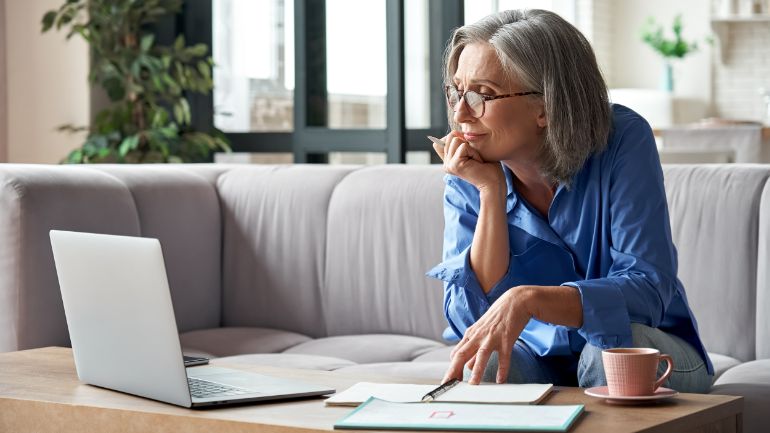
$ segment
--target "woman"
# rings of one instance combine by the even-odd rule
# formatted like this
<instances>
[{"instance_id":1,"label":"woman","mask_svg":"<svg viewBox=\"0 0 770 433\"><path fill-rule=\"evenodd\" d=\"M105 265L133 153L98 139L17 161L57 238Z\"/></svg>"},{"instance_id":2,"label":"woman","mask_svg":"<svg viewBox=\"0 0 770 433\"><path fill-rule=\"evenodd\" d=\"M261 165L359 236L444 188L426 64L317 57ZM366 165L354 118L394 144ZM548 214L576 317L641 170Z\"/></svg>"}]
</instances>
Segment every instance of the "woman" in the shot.
<instances>
[{"instance_id":1,"label":"woman","mask_svg":"<svg viewBox=\"0 0 770 433\"><path fill-rule=\"evenodd\" d=\"M452 133L434 146L447 171L444 204L445 218L444 261L427 274L445 281L445 314L449 323L445 338L459 340L444 379L463 378L464 368L471 384L487 381L522 383L535 382L586 387L606 385L601 357L603 348L639 346L654 347L673 356L675 369L666 386L685 392L707 392L714 371L698 335L697 325L677 273L677 256L672 241L661 167L652 132L646 121L628 108L609 104L606 87L589 44L578 30L555 14L544 10L515 10L498 13L455 31L445 57L445 82Z\"/></svg>"}]
</instances>

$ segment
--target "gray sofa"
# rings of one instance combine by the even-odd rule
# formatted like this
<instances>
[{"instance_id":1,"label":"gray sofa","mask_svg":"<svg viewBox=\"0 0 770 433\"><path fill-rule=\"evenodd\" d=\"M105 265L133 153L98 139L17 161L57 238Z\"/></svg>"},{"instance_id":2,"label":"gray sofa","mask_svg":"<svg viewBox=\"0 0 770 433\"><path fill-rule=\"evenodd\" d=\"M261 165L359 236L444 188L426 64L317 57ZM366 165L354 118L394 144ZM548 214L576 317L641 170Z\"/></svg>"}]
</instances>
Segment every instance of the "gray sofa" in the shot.
<instances>
[{"instance_id":1,"label":"gray sofa","mask_svg":"<svg viewBox=\"0 0 770 433\"><path fill-rule=\"evenodd\" d=\"M441 283L424 277L424 272L440 261L443 223L442 200L443 174L439 166L246 166L222 165L123 166L45 166L0 164L0 352L69 343L47 231L57 229L156 237L162 242L182 344L188 352L228 358L230 362L387 374L440 379L448 363L450 348L440 338L444 326ZM757 431L770 424L770 245L770 165L685 165L664 167L674 238L679 251L680 275L718 373L712 392L745 396L744 430Z\"/></svg>"}]
</instances>

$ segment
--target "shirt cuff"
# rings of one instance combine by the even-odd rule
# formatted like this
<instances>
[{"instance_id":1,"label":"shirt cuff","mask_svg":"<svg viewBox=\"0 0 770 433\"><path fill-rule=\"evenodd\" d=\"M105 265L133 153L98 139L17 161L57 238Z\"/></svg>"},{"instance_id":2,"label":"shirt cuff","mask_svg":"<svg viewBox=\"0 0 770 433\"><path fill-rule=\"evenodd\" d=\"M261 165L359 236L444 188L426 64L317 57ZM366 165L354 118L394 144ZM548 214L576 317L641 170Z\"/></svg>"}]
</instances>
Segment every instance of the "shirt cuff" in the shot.
<instances>
[{"instance_id":1,"label":"shirt cuff","mask_svg":"<svg viewBox=\"0 0 770 433\"><path fill-rule=\"evenodd\" d=\"M470 265L470 246L459 254L444 261L428 271L425 275L463 288L467 296L471 296L479 299L482 304L489 304L486 294L482 290L475 274Z\"/></svg>"},{"instance_id":2,"label":"shirt cuff","mask_svg":"<svg viewBox=\"0 0 770 433\"><path fill-rule=\"evenodd\" d=\"M576 282L569 282L561 285L575 288L580 292L583 311L583 325L577 331L589 343L602 349L618 347L632 347L632 338L629 315L624 296L615 283L607 279L595 279Z\"/></svg>"}]
</instances>

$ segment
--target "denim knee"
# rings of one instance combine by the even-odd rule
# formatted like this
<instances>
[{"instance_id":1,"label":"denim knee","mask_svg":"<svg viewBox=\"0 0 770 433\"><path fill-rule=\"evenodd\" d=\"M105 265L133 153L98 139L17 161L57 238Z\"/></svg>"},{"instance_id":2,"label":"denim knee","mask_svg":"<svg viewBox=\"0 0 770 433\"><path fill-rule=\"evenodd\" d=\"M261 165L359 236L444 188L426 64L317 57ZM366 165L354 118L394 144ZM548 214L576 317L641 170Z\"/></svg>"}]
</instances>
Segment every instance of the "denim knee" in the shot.
<instances>
[{"instance_id":1,"label":"denim knee","mask_svg":"<svg viewBox=\"0 0 770 433\"><path fill-rule=\"evenodd\" d=\"M602 348L586 343L580 355L578 366L578 385L582 388L587 388L606 385L606 380L602 358Z\"/></svg>"}]
</instances>

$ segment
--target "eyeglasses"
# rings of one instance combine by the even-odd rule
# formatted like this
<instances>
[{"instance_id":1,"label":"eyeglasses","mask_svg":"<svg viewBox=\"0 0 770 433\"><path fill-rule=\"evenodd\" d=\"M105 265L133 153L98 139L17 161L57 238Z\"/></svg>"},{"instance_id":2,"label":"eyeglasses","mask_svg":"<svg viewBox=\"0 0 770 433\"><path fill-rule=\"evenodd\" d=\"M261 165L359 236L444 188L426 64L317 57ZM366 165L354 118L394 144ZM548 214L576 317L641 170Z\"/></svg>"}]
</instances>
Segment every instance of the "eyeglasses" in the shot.
<instances>
[{"instance_id":1,"label":"eyeglasses","mask_svg":"<svg viewBox=\"0 0 770 433\"><path fill-rule=\"evenodd\" d=\"M477 118L482 117L485 111L485 101L514 97L532 95L538 95L542 94L541 92L531 91L510 94L491 96L493 95L485 95L472 91L460 92L455 85L445 86L446 99L449 107L456 113L460 108L460 103L464 100L472 117Z\"/></svg>"}]
</instances>

